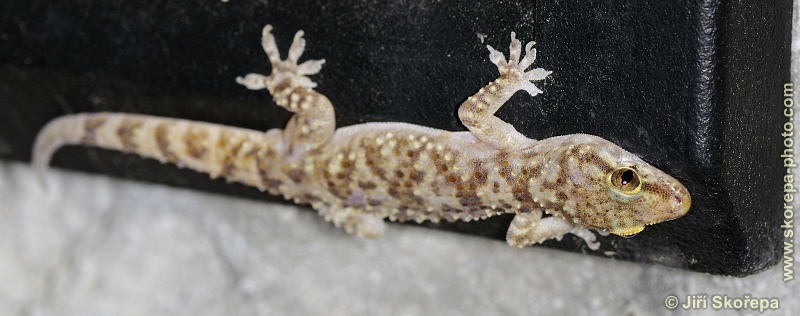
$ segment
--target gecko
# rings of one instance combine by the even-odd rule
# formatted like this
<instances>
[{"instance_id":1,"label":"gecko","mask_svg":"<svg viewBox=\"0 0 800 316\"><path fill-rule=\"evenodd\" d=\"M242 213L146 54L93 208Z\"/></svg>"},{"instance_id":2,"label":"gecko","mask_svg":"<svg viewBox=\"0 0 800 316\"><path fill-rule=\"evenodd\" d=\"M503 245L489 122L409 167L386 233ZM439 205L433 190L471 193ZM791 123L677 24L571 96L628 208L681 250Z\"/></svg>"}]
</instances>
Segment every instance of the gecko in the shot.
<instances>
[{"instance_id":1,"label":"gecko","mask_svg":"<svg viewBox=\"0 0 800 316\"><path fill-rule=\"evenodd\" d=\"M285 59L281 59L271 25L263 27L261 43L272 68L270 76L252 73L236 78L236 82L252 90L267 89L277 105L293 113L284 129L271 129L266 132L191 120L112 112L84 113L61 116L49 122L37 136L32 154L32 163L41 177L56 150L65 145L91 146L136 154L254 187L300 204L309 204L327 221L353 235L371 239L381 238L386 228L386 221L447 222L480 220L503 214L515 214L506 235L508 245L521 248L572 234L583 239L590 250L600 247L593 230L602 235L633 236L650 225L678 218L687 213L691 204L690 193L679 181L611 142L600 137L586 134L570 134L538 140L528 138L494 114L520 89L533 97L543 92L532 82L546 79L552 72L539 68L529 69L536 57L533 40L524 46L512 31L508 57L488 44L490 62L497 66L499 76L461 104L456 114L468 131L453 132L399 122L376 122L336 128L333 105L326 96L314 90L316 84L308 76L319 73L325 59L298 62L305 48L304 31L295 34Z\"/></svg>"}]
</instances>

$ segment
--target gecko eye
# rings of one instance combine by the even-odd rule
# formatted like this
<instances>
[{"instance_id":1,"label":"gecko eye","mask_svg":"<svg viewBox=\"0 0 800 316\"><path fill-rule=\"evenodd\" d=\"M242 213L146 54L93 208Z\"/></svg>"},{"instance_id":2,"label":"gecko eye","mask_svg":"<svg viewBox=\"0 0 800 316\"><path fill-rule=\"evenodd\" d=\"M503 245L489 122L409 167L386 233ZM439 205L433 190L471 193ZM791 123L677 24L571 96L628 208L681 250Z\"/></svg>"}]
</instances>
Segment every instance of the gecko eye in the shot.
<instances>
[{"instance_id":1,"label":"gecko eye","mask_svg":"<svg viewBox=\"0 0 800 316\"><path fill-rule=\"evenodd\" d=\"M634 194L638 193L641 189L641 182L638 173L634 170L630 168L624 167L615 170L611 173L609 181L612 186L623 193L628 194Z\"/></svg>"}]
</instances>

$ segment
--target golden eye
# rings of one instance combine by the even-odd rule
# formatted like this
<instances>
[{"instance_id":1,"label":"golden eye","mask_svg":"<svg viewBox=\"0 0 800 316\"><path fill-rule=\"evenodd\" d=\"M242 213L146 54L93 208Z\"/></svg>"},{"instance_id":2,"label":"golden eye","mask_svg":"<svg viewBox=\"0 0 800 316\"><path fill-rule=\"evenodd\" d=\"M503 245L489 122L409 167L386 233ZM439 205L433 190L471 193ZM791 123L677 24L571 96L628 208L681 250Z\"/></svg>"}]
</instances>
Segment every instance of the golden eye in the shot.
<instances>
[{"instance_id":1,"label":"golden eye","mask_svg":"<svg viewBox=\"0 0 800 316\"><path fill-rule=\"evenodd\" d=\"M615 170L611 173L609 181L612 186L623 193L628 194L634 194L638 193L641 189L641 182L638 173L634 170L630 168L624 167Z\"/></svg>"}]
</instances>

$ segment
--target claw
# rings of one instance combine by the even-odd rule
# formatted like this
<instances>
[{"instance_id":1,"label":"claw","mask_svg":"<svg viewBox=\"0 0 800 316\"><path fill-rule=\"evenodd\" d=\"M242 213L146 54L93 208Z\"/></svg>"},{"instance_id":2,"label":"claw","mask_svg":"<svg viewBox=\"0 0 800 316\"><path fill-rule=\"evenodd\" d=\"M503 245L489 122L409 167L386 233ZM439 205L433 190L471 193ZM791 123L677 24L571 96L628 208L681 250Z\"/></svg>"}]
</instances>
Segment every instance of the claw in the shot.
<instances>
[{"instance_id":1,"label":"claw","mask_svg":"<svg viewBox=\"0 0 800 316\"><path fill-rule=\"evenodd\" d=\"M524 73L523 78L524 80L529 81L537 81L545 79L548 75L552 73L552 71L548 71L541 68L536 68L531 70Z\"/></svg>"},{"instance_id":2,"label":"claw","mask_svg":"<svg viewBox=\"0 0 800 316\"><path fill-rule=\"evenodd\" d=\"M274 65L280 62L280 54L278 50L274 36L271 34L272 26L268 24L263 28L262 33L262 45L263 49L267 55L270 62Z\"/></svg>"},{"instance_id":3,"label":"claw","mask_svg":"<svg viewBox=\"0 0 800 316\"><path fill-rule=\"evenodd\" d=\"M509 66L505 59L504 55L500 52L489 45L487 45L487 48L490 52L490 61L496 65L500 73L503 73L508 66Z\"/></svg>"},{"instance_id":4,"label":"claw","mask_svg":"<svg viewBox=\"0 0 800 316\"><path fill-rule=\"evenodd\" d=\"M521 89L525 91L532 96L536 96L544 91L541 90L532 83L527 81L523 81L525 82L521 82L520 90Z\"/></svg>"},{"instance_id":5,"label":"claw","mask_svg":"<svg viewBox=\"0 0 800 316\"><path fill-rule=\"evenodd\" d=\"M306 61L298 66L298 73L301 75L310 75L318 73L321 69L325 62L324 58L320 60L310 60Z\"/></svg>"},{"instance_id":6,"label":"claw","mask_svg":"<svg viewBox=\"0 0 800 316\"><path fill-rule=\"evenodd\" d=\"M519 64L519 60L521 51L521 42L517 39L516 38L515 32L511 32L511 42L509 48L509 64L511 65L515 65Z\"/></svg>"},{"instance_id":7,"label":"claw","mask_svg":"<svg viewBox=\"0 0 800 316\"><path fill-rule=\"evenodd\" d=\"M251 73L244 77L236 76L236 82L247 87L248 89L253 90L258 90L263 89L267 87L267 77L263 76L263 75Z\"/></svg>"},{"instance_id":8,"label":"claw","mask_svg":"<svg viewBox=\"0 0 800 316\"><path fill-rule=\"evenodd\" d=\"M532 65L536 58L536 51L533 47L536 43L533 41L526 43L525 50L525 55L519 63L521 69L526 69Z\"/></svg>"},{"instance_id":9,"label":"claw","mask_svg":"<svg viewBox=\"0 0 800 316\"><path fill-rule=\"evenodd\" d=\"M301 30L296 32L289 50L287 60L291 62L292 64L296 64L299 58L302 54L304 50L305 45L305 41L302 37L305 33Z\"/></svg>"}]
</instances>

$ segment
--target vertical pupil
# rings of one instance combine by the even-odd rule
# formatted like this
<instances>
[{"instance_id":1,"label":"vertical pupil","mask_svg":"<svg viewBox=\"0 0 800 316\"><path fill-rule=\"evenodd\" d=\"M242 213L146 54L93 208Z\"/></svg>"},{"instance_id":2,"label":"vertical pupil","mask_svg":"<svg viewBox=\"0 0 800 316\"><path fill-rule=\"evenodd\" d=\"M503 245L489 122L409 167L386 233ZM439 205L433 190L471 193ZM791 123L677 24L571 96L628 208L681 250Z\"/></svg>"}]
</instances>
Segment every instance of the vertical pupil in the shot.
<instances>
[{"instance_id":1,"label":"vertical pupil","mask_svg":"<svg viewBox=\"0 0 800 316\"><path fill-rule=\"evenodd\" d=\"M633 171L629 170L625 170L621 175L621 183L622 185L626 185L630 183L633 179Z\"/></svg>"}]
</instances>

